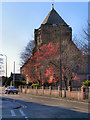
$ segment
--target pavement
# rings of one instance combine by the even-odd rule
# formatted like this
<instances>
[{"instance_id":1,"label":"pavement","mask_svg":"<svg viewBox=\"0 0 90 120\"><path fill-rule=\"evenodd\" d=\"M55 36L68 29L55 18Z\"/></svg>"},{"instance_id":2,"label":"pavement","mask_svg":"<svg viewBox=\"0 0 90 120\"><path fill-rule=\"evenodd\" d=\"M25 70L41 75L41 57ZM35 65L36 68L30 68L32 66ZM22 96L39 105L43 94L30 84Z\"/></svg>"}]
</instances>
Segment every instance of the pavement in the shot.
<instances>
[{"instance_id":1,"label":"pavement","mask_svg":"<svg viewBox=\"0 0 90 120\"><path fill-rule=\"evenodd\" d=\"M11 100L11 102L9 98L9 100L5 98L1 98L0 101L0 108L5 109L17 109L23 107L17 103L16 102Z\"/></svg>"},{"instance_id":2,"label":"pavement","mask_svg":"<svg viewBox=\"0 0 90 120\"><path fill-rule=\"evenodd\" d=\"M78 118L78 120L84 118L87 120L89 118L88 109L88 103L80 102L71 101L57 98L53 98L41 96L36 96L28 94L21 94L23 93L15 94L6 94L2 93L1 96L1 100L0 100L2 104L2 116L0 117L4 118L1 120L23 120L23 119L27 120L36 118L37 119L38 117L38 120L44 118L49 118L50 120L55 119L60 119L64 118L68 119L73 120Z\"/></svg>"},{"instance_id":3,"label":"pavement","mask_svg":"<svg viewBox=\"0 0 90 120\"><path fill-rule=\"evenodd\" d=\"M17 103L13 100L12 100L9 99L1 96L4 94L5 88L4 87L0 87L0 109L17 109L23 107L18 103Z\"/></svg>"},{"instance_id":4,"label":"pavement","mask_svg":"<svg viewBox=\"0 0 90 120\"><path fill-rule=\"evenodd\" d=\"M48 104L46 105L34 102L30 102L25 100L26 101L20 100L16 100L16 102L26 106L26 107L18 109L2 109L2 116L3 120L21 120L25 119L26 120L30 120L34 119L37 120L37 119L39 120L44 118L45 119L46 117L46 120L49 119L51 120L54 119L52 120L57 119L61 119L63 120L63 117L65 120L65 118L67 119L68 117L68 120L70 119L71 120L77 120L75 119L79 118L78 120L82 118L85 118L87 120L88 116L88 113L77 111L64 108L60 107L62 105L58 106L52 106ZM11 101L11 98L8 99ZM30 100L34 100L32 99L34 98L30 99ZM26 96L25 97L26 99Z\"/></svg>"}]
</instances>

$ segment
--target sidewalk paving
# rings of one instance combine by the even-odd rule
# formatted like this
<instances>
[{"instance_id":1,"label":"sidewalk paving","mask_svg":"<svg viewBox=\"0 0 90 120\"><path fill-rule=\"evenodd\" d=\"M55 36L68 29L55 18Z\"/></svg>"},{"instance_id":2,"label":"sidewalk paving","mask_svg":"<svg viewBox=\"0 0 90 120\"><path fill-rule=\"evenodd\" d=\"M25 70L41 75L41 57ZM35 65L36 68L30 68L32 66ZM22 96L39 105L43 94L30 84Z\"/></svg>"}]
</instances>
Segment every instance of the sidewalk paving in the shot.
<instances>
[{"instance_id":1,"label":"sidewalk paving","mask_svg":"<svg viewBox=\"0 0 90 120\"><path fill-rule=\"evenodd\" d=\"M5 99L6 98L0 98L0 109L17 109L21 107L22 106L17 103L13 101Z\"/></svg>"}]
</instances>

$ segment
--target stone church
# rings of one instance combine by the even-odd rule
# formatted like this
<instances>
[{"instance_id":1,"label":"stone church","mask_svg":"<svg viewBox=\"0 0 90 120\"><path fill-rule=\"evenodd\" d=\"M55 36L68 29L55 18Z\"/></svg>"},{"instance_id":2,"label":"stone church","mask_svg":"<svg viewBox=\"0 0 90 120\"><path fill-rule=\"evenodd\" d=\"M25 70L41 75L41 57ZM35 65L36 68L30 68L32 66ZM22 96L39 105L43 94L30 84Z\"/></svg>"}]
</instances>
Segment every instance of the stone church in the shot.
<instances>
[{"instance_id":1,"label":"stone church","mask_svg":"<svg viewBox=\"0 0 90 120\"><path fill-rule=\"evenodd\" d=\"M44 44L47 44L52 41L60 41L62 38L62 40L66 38L64 37L69 38L67 39L71 41L72 39L72 31L71 26L70 28L68 24L67 26L67 24L56 11L54 8L53 3L52 5L52 9L47 16L39 28L34 30L34 37L35 43L35 47L33 51L34 52L41 46Z\"/></svg>"},{"instance_id":2,"label":"stone church","mask_svg":"<svg viewBox=\"0 0 90 120\"><path fill-rule=\"evenodd\" d=\"M55 44L55 42L59 42L61 45L60 44L61 48L63 43L64 45L66 41L67 43L66 45L67 49L66 54L68 54L64 57L70 56L70 52L72 56L73 55L75 50L76 53L74 54L78 54L79 57L82 53L81 52L73 42L72 39L72 28L70 27L69 26L61 17L54 8L54 6L52 3L52 8L43 22L40 26L39 28L34 30L34 39L35 45L33 50L32 52L33 56L34 54L42 45L50 43L52 40ZM82 82L86 80L87 78L87 70L86 65L87 64L83 64L78 71L78 73L75 79L75 81L73 81L73 87L81 87ZM24 69L28 64L28 62L26 62L21 68L21 74L23 74ZM56 62L56 60L60 62L60 56L58 60L56 59L58 58L53 58ZM85 62L86 63L87 59L88 58L84 56ZM74 62L78 61L77 60L77 58L75 58ZM60 66L60 64L56 64L59 66ZM62 61L63 63L63 59L62 57Z\"/></svg>"}]
</instances>

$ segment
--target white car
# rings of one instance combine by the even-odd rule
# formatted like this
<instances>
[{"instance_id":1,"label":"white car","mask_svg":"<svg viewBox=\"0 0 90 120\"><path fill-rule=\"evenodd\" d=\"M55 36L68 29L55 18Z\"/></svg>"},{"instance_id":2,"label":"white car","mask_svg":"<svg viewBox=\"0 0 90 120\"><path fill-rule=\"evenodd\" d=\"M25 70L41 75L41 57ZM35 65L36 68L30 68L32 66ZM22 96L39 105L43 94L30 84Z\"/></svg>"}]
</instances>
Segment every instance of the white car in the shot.
<instances>
[{"instance_id":1,"label":"white car","mask_svg":"<svg viewBox=\"0 0 90 120\"><path fill-rule=\"evenodd\" d=\"M18 94L18 89L17 89L13 86L8 86L5 90L5 94L8 94L13 93L14 95L14 93Z\"/></svg>"}]
</instances>

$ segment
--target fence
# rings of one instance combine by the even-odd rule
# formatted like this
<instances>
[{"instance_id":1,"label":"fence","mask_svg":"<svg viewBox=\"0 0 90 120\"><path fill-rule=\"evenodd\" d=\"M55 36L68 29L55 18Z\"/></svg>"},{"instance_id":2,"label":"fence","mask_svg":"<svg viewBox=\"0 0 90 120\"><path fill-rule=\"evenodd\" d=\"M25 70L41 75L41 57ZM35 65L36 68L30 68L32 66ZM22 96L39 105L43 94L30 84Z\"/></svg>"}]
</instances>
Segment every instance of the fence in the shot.
<instances>
[{"instance_id":1,"label":"fence","mask_svg":"<svg viewBox=\"0 0 90 120\"><path fill-rule=\"evenodd\" d=\"M42 95L54 96L56 96L54 97L60 96L61 90L60 92L60 88L58 85L58 88L53 89L55 88L51 88L51 86L48 88L44 88L44 86L41 86L43 87L38 89L37 85L35 88L32 88L32 86L29 87L25 86L19 86L19 91L26 94ZM73 98L79 100L81 100L90 99L90 88L89 86L88 90L84 87L81 88L81 91L79 88L78 91L74 90L74 91L71 90L73 90L70 86L68 89L69 90L64 90L66 89L62 90L62 97Z\"/></svg>"}]
</instances>

